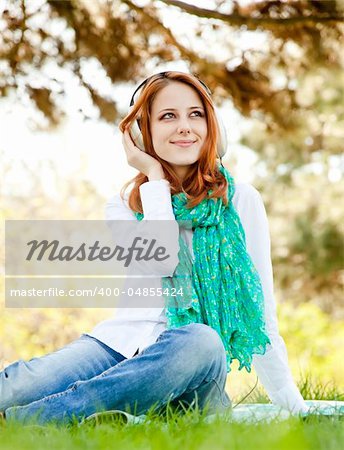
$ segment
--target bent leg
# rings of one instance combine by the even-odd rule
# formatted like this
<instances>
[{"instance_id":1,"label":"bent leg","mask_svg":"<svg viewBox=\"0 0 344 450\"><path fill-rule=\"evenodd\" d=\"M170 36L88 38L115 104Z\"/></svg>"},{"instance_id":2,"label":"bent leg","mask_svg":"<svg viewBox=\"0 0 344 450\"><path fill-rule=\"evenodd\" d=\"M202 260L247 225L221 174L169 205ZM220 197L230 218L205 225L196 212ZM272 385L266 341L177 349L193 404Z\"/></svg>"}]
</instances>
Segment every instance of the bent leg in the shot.
<instances>
[{"instance_id":1,"label":"bent leg","mask_svg":"<svg viewBox=\"0 0 344 450\"><path fill-rule=\"evenodd\" d=\"M226 378L226 359L223 344L217 333L207 325L199 324L191 324L175 329L167 330L160 335L157 341L135 357L123 361L99 375L87 381L78 381L65 391L52 395L23 407L9 408L6 412L6 419L15 419L24 422L37 415L38 423L46 423L53 420L65 423L71 421L74 415L78 420L101 410L119 409L136 414L142 414L152 407L160 407L184 394L200 391L201 397L201 407L208 403L211 412L231 407L224 390Z\"/></svg>"},{"instance_id":2,"label":"bent leg","mask_svg":"<svg viewBox=\"0 0 344 450\"><path fill-rule=\"evenodd\" d=\"M94 338L87 335L83 335L70 344L55 352L27 361L20 360L10 365L0 372L0 413L10 407L26 405L49 395L66 390L68 386L78 380L86 380L98 375L123 360L124 356L105 346Z\"/></svg>"}]
</instances>

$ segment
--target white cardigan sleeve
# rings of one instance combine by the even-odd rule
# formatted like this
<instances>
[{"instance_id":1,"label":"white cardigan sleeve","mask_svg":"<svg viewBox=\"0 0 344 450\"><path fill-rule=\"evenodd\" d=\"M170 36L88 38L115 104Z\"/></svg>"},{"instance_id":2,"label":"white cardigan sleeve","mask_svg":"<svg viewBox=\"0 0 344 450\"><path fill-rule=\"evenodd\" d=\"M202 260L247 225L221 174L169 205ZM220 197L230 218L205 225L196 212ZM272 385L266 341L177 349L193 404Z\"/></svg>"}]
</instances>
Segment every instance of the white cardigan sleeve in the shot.
<instances>
[{"instance_id":1,"label":"white cardigan sleeve","mask_svg":"<svg viewBox=\"0 0 344 450\"><path fill-rule=\"evenodd\" d=\"M147 182L142 184L140 187L140 196L145 220L175 220L171 199L170 186L167 180L162 179ZM106 220L136 220L134 213L129 207L128 202L128 195L124 195L124 201L119 194L117 194L106 203L105 214Z\"/></svg>"},{"instance_id":2,"label":"white cardigan sleeve","mask_svg":"<svg viewBox=\"0 0 344 450\"><path fill-rule=\"evenodd\" d=\"M279 332L273 288L273 273L270 253L271 249L269 227L268 221L263 201L260 194L252 185L244 183L238 185L233 203L239 215L245 231L247 250L260 276L265 300L265 314L267 331L271 342L264 355L253 355L253 366L270 399L274 403L295 413L308 411L308 407L304 401L293 379L288 363L288 357L285 343Z\"/></svg>"},{"instance_id":3,"label":"white cardigan sleeve","mask_svg":"<svg viewBox=\"0 0 344 450\"><path fill-rule=\"evenodd\" d=\"M151 260L145 265L141 262L132 261L131 266L133 273L145 275L146 274L160 276L172 276L179 261L178 257L179 247L179 227L174 215L172 206L170 186L169 182L164 179L143 183L140 187L140 194L143 210L143 220L134 224L130 224L130 229L125 225L119 226L118 221L136 221L135 215L128 205L128 196L125 196L123 201L119 193L110 199L105 208L105 216L109 226L112 230L112 234L115 241L121 246L128 247L132 242L134 236L133 231L137 228L138 236L146 239L150 242L154 239L158 246L164 246L169 257L162 261ZM155 222L152 227L152 221L165 221L165 223L158 226Z\"/></svg>"}]
</instances>

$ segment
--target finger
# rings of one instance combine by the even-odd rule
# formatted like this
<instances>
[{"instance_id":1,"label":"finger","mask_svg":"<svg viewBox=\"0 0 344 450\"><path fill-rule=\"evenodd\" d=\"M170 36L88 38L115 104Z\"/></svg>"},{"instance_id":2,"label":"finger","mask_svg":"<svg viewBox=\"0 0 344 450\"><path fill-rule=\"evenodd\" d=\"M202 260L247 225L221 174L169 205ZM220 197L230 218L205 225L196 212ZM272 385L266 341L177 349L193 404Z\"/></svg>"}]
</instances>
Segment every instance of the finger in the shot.
<instances>
[{"instance_id":1,"label":"finger","mask_svg":"<svg viewBox=\"0 0 344 450\"><path fill-rule=\"evenodd\" d=\"M126 134L127 138L131 143L134 147L135 145L135 144L130 133L130 127L128 126L126 130Z\"/></svg>"},{"instance_id":2,"label":"finger","mask_svg":"<svg viewBox=\"0 0 344 450\"><path fill-rule=\"evenodd\" d=\"M124 136L125 142L128 148L133 151L138 150L139 150L136 146L131 137L130 133L128 129L126 129L124 133Z\"/></svg>"},{"instance_id":3,"label":"finger","mask_svg":"<svg viewBox=\"0 0 344 450\"><path fill-rule=\"evenodd\" d=\"M130 138L129 133L126 129L123 133L122 140L123 146L124 146L126 151L131 149L132 143Z\"/></svg>"},{"instance_id":4,"label":"finger","mask_svg":"<svg viewBox=\"0 0 344 450\"><path fill-rule=\"evenodd\" d=\"M128 131L125 131L123 134L122 140L124 149L128 160L134 157L139 150L140 149L137 149L131 139L130 135Z\"/></svg>"},{"instance_id":5,"label":"finger","mask_svg":"<svg viewBox=\"0 0 344 450\"><path fill-rule=\"evenodd\" d=\"M126 143L130 142L130 137L128 128L126 128L123 133L123 139Z\"/></svg>"},{"instance_id":6,"label":"finger","mask_svg":"<svg viewBox=\"0 0 344 450\"><path fill-rule=\"evenodd\" d=\"M126 144L125 135L123 131L122 136L122 145L125 151L126 151Z\"/></svg>"}]
</instances>

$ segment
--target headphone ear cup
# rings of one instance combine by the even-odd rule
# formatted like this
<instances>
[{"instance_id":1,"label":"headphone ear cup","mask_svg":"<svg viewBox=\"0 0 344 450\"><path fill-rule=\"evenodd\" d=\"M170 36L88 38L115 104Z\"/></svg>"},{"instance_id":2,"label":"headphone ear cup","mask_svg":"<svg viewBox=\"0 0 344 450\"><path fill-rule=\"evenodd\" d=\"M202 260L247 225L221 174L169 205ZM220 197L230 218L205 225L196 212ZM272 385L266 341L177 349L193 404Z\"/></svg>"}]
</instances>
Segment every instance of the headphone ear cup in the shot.
<instances>
[{"instance_id":1,"label":"headphone ear cup","mask_svg":"<svg viewBox=\"0 0 344 450\"><path fill-rule=\"evenodd\" d=\"M138 147L140 150L145 152L144 144L143 141L143 137L140 129L136 120L132 123L132 124L129 130L130 135L136 147Z\"/></svg>"},{"instance_id":2,"label":"headphone ear cup","mask_svg":"<svg viewBox=\"0 0 344 450\"><path fill-rule=\"evenodd\" d=\"M218 109L216 107L215 109L215 113L218 125L219 131L219 137L217 147L217 153L219 158L221 158L225 155L227 150L228 142L227 134L225 126Z\"/></svg>"}]
</instances>

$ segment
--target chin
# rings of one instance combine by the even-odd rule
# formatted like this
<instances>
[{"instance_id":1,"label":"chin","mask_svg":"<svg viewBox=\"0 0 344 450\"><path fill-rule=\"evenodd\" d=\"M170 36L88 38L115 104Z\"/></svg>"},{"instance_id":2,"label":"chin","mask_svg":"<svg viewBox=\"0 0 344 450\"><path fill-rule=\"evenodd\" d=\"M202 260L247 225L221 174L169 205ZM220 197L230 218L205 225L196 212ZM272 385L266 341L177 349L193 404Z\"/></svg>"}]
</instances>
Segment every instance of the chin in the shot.
<instances>
[{"instance_id":1,"label":"chin","mask_svg":"<svg viewBox=\"0 0 344 450\"><path fill-rule=\"evenodd\" d=\"M176 166L182 166L180 167L190 166L194 164L199 160L195 159L194 160L180 161L170 161L170 164Z\"/></svg>"},{"instance_id":2,"label":"chin","mask_svg":"<svg viewBox=\"0 0 344 450\"><path fill-rule=\"evenodd\" d=\"M181 156L178 158L175 157L175 154L174 157L169 158L168 162L169 161L172 164L176 165L185 166L193 164L199 160L199 155L188 155L186 158L186 155Z\"/></svg>"}]
</instances>

